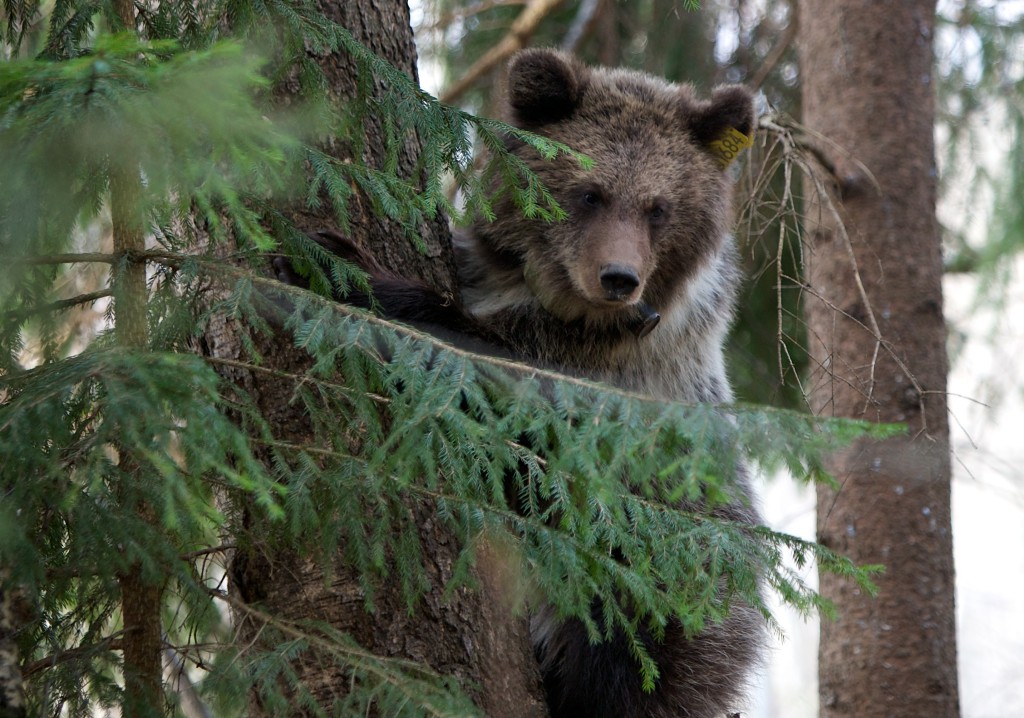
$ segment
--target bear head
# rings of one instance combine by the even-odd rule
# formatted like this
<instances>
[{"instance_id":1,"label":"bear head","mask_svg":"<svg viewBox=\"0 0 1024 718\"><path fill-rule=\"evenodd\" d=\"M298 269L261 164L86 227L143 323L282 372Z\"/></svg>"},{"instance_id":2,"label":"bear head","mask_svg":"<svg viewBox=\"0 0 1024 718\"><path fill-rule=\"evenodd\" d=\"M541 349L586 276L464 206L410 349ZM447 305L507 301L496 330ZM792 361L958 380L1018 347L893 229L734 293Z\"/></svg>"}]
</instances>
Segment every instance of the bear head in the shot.
<instances>
[{"instance_id":1,"label":"bear head","mask_svg":"<svg viewBox=\"0 0 1024 718\"><path fill-rule=\"evenodd\" d=\"M497 208L497 220L478 224L474 233L492 256L520 266L532 293L548 311L565 321L583 320L603 324L629 321L643 305L665 313L678 303L688 282L724 247L731 217L731 180L714 143L731 130L750 136L754 123L753 99L748 89L733 85L716 87L707 100L699 99L692 85L671 83L636 71L588 67L570 55L542 48L519 52L510 63L507 90L509 123L566 144L594 161L589 170L567 154L548 161L520 140L509 140L509 148L535 172L568 216L557 223L524 217L505 196Z\"/></svg>"}]
</instances>

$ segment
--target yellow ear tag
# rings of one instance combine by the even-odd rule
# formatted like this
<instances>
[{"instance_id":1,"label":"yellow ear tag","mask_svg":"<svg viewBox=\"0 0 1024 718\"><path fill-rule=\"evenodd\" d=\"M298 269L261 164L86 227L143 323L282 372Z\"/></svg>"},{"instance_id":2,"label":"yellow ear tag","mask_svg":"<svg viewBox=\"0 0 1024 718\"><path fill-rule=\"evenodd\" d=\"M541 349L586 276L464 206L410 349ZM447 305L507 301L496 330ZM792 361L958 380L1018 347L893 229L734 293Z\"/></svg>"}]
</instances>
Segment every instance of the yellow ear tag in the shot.
<instances>
[{"instance_id":1,"label":"yellow ear tag","mask_svg":"<svg viewBox=\"0 0 1024 718\"><path fill-rule=\"evenodd\" d=\"M729 126L719 138L709 143L712 153L723 169L729 166L744 149L753 146L753 136L744 134L735 128Z\"/></svg>"}]
</instances>

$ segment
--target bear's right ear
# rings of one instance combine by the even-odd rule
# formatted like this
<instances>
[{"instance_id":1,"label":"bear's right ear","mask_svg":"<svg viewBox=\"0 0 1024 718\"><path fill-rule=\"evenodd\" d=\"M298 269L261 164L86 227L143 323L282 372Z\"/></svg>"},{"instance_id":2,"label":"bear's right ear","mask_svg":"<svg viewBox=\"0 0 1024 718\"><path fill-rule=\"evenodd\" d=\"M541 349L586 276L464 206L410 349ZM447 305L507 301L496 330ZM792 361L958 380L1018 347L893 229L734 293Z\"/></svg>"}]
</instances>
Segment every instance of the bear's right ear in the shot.
<instances>
[{"instance_id":1,"label":"bear's right ear","mask_svg":"<svg viewBox=\"0 0 1024 718\"><path fill-rule=\"evenodd\" d=\"M516 121L528 127L542 125L563 119L571 115L578 105L583 89L583 68L575 59L568 55L550 49L527 49L516 54L510 64L508 74L508 98Z\"/></svg>"}]
</instances>

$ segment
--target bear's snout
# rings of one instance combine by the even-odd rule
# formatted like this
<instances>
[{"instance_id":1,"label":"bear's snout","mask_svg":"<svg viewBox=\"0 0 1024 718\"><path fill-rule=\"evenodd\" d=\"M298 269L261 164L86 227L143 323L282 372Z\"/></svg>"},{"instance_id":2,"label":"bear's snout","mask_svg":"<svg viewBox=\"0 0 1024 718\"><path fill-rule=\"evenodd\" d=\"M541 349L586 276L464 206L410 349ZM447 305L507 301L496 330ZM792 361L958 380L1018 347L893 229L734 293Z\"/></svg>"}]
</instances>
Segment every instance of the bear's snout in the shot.
<instances>
[{"instance_id":1,"label":"bear's snout","mask_svg":"<svg viewBox=\"0 0 1024 718\"><path fill-rule=\"evenodd\" d=\"M615 301L626 301L640 285L640 278L636 270L631 267L617 264L610 264L602 267L599 274L600 283L606 294L607 299Z\"/></svg>"},{"instance_id":2,"label":"bear's snout","mask_svg":"<svg viewBox=\"0 0 1024 718\"><path fill-rule=\"evenodd\" d=\"M575 287L586 302L602 311L617 310L623 305L633 304L640 299L650 271L651 247L648 228L639 217L607 217L601 216L588 223L583 237L561 256Z\"/></svg>"}]
</instances>

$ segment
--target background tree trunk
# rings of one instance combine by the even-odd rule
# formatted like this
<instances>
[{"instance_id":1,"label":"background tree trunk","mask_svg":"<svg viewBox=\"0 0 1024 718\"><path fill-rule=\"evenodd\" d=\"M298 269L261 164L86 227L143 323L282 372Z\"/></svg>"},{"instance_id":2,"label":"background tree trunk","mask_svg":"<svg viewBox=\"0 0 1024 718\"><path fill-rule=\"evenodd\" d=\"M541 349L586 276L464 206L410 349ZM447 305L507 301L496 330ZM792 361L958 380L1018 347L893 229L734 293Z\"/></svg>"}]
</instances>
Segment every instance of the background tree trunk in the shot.
<instances>
[{"instance_id":1,"label":"background tree trunk","mask_svg":"<svg viewBox=\"0 0 1024 718\"><path fill-rule=\"evenodd\" d=\"M357 576L338 561L328 584L311 558L252 550L236 554L232 572L233 585L244 600L257 602L281 619L326 621L377 655L410 659L457 678L490 717L546 715L526 618L511 616L505 572L498 552L483 548L478 554L476 591L461 589L446 598L442 594L460 547L429 505L412 506L420 529L420 539L430 559L427 569L433 590L409 616L397 580L381 586L374 598L376 613L368 615ZM361 197L350 202L351 237L365 246L386 265L409 276L420 276L442 291L452 291L455 281L449 229L444 216L421 230L428 252L420 254L398 226L374 214ZM323 0L319 9L332 20L349 29L359 42L415 79L416 55L406 0ZM295 386L264 376L235 372L231 379L245 383L258 398L263 416L272 417L280 438L301 442L309 429L304 416L288 402ZM347 691L350 678L327 661L313 661L295 667L323 707ZM317 58L330 82L332 96L343 103L356 92L355 65L348 56L333 54ZM306 354L292 348L290 339L282 336L259 347L267 367L295 369L308 365ZM206 337L210 353L227 358L241 358L241 347L233 326L212 326ZM309 230L337 226L327 207L320 212L301 206L290 211L297 225ZM368 165L380 167L383 162L383 131L372 122L366 129L365 159ZM414 137L402 151L399 174L413 177L420 146ZM327 151L342 160L353 150L328 141ZM299 93L298 80L285 84L286 92ZM250 636L260 629L252 625Z\"/></svg>"},{"instance_id":2,"label":"background tree trunk","mask_svg":"<svg viewBox=\"0 0 1024 718\"><path fill-rule=\"evenodd\" d=\"M908 424L909 435L883 442L860 442L832 459L830 467L840 490L818 489L818 540L864 564L885 564L877 600L862 594L853 584L823 575L821 591L838 606L839 620L823 623L819 656L821 716L888 716L941 718L959 715L958 699L950 497L950 457L945 393L947 368L943 314L941 244L935 216L936 178L933 139L933 0L885 3L874 0L800 0L800 56L805 123L842 149L827 150L834 162L835 200L841 225L812 190L805 253L808 269L807 317L812 356L812 404L822 414Z\"/></svg>"}]
</instances>

